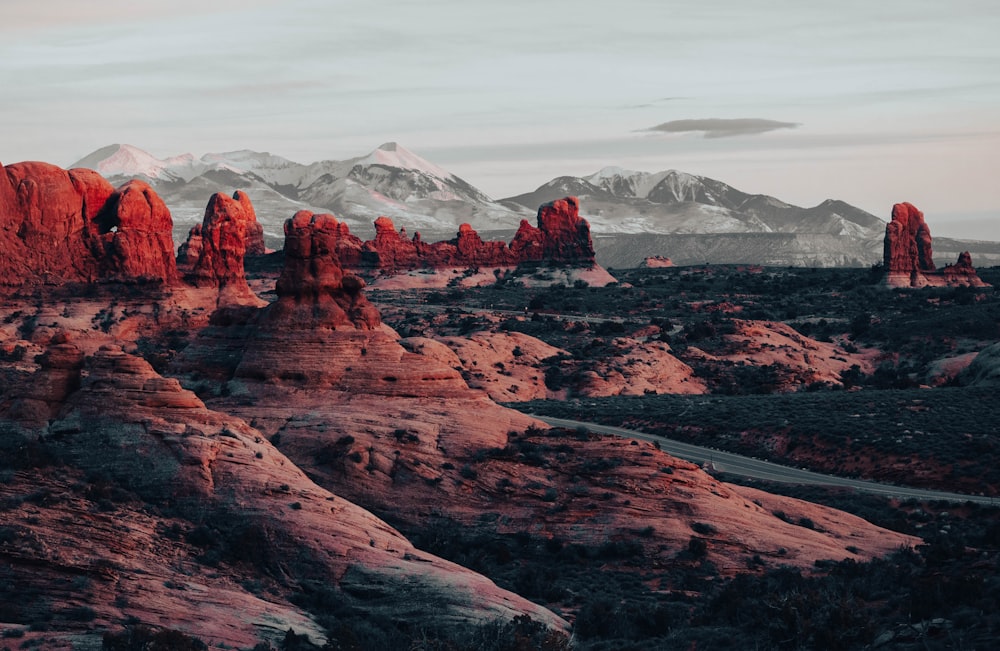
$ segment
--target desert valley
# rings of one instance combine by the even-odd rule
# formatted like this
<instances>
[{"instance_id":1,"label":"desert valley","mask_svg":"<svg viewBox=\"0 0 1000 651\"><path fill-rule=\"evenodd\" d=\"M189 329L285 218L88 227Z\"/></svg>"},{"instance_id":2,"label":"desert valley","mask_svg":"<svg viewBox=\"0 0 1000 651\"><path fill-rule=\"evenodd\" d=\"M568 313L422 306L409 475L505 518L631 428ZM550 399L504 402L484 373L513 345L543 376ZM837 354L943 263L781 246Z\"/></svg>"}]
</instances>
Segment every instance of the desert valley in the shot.
<instances>
[{"instance_id":1,"label":"desert valley","mask_svg":"<svg viewBox=\"0 0 1000 651\"><path fill-rule=\"evenodd\" d=\"M901 201L876 216L834 199L807 209L676 170L648 174L607 167L587 177L559 177L533 191L498 201L398 144L390 143L356 159L301 165L277 156L246 151L159 160L127 144L106 146L67 169L34 161L0 168L0 649L485 649L987 649L1000 639L1000 410L1000 243L931 237L935 217Z\"/></svg>"}]
</instances>

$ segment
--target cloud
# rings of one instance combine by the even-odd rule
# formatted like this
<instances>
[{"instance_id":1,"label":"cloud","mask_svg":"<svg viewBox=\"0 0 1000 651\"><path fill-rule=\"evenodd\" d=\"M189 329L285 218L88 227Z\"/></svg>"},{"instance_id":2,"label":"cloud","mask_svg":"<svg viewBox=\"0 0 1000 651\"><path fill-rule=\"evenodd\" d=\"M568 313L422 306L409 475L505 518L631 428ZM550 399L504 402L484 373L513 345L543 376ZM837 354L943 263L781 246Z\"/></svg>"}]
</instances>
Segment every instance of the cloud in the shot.
<instances>
[{"instance_id":1,"label":"cloud","mask_svg":"<svg viewBox=\"0 0 1000 651\"><path fill-rule=\"evenodd\" d=\"M765 133L773 130L798 127L800 123L784 122L764 119L750 118L728 119L708 118L710 119L686 119L669 121L642 131L674 133L703 132L705 138L718 138Z\"/></svg>"}]
</instances>

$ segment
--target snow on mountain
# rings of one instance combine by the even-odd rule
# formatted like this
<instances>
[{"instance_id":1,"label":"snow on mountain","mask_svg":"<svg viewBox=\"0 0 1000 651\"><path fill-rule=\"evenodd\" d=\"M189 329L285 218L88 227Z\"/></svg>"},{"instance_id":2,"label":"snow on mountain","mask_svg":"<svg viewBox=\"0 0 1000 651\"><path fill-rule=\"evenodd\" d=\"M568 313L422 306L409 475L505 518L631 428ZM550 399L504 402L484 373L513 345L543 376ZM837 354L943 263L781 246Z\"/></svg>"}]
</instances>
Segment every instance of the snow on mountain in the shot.
<instances>
[{"instance_id":1,"label":"snow on mountain","mask_svg":"<svg viewBox=\"0 0 1000 651\"><path fill-rule=\"evenodd\" d=\"M449 172L419 156L395 142L389 142L381 145L368 155L352 161L355 165L376 165L409 170L435 177L444 181L450 181L456 178Z\"/></svg>"},{"instance_id":2,"label":"snow on mountain","mask_svg":"<svg viewBox=\"0 0 1000 651\"><path fill-rule=\"evenodd\" d=\"M582 177L557 177L532 192L503 200L505 205L536 206L569 193L580 197L584 213L596 233L810 233L861 238L881 238L885 223L876 217L842 202L825 202L813 208L800 208L765 195L749 194L716 180L671 169L653 173L606 167L593 174Z\"/></svg>"},{"instance_id":3,"label":"snow on mountain","mask_svg":"<svg viewBox=\"0 0 1000 651\"><path fill-rule=\"evenodd\" d=\"M387 214L410 232L418 228L438 234L453 234L464 221L479 229L516 228L520 219L533 215L535 210L498 204L476 187L392 141L382 145L366 155L346 160L326 160L304 165L269 153L246 150L206 154L199 159L189 154L162 160L129 145L113 145L98 150L77 162L73 167L90 167L115 180L138 178L149 181L170 207L175 219L175 239L183 239L189 227L198 222L212 192L248 191L267 234L280 237L283 221L300 209L332 213L360 234L368 233L376 217Z\"/></svg>"},{"instance_id":4,"label":"snow on mountain","mask_svg":"<svg viewBox=\"0 0 1000 651\"><path fill-rule=\"evenodd\" d=\"M588 182L602 188L615 195L639 198L646 198L651 190L670 172L649 173L623 169L619 167L605 167L594 174L582 178Z\"/></svg>"},{"instance_id":5,"label":"snow on mountain","mask_svg":"<svg viewBox=\"0 0 1000 651\"><path fill-rule=\"evenodd\" d=\"M143 177L148 180L173 181L180 179L188 180L186 172L193 170L194 158L190 153L161 160L142 150L127 144L114 144L98 150L71 165L70 168L80 167L94 169L106 177Z\"/></svg>"},{"instance_id":6,"label":"snow on mountain","mask_svg":"<svg viewBox=\"0 0 1000 651\"><path fill-rule=\"evenodd\" d=\"M569 195L578 196L594 235L671 234L682 236L744 234L762 238L796 235L798 246L808 248L809 237L842 238L851 255L834 253L826 239L809 263L830 259L831 265L859 259L860 251L874 250L884 231L883 220L843 202L829 200L810 208L801 208L766 195L744 193L720 181L674 170L649 173L608 166L585 177L559 176L529 193L496 201L461 178L391 141L360 157L301 164L270 153L245 150L206 154L200 158L187 154L161 160L131 145L114 145L97 150L73 166L89 167L117 180L136 176L150 182L170 207L175 219L175 240L183 240L189 227L199 222L211 193L242 189L251 196L270 245L279 246L283 221L300 209L332 213L360 236L370 236L374 219L385 214L409 233L419 230L426 236L452 236L463 222L479 230L514 230L521 219L531 219L540 204ZM753 250L772 251L756 244Z\"/></svg>"}]
</instances>

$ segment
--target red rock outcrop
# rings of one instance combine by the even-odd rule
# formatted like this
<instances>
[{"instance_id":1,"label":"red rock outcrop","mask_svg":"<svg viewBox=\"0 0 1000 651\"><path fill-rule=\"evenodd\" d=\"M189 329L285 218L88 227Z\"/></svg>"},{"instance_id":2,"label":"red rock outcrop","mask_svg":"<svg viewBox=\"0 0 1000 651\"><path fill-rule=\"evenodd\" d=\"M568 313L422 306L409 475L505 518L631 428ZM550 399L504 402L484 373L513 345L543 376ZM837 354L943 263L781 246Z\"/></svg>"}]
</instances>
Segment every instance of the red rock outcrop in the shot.
<instances>
[{"instance_id":1,"label":"red rock outcrop","mask_svg":"<svg viewBox=\"0 0 1000 651\"><path fill-rule=\"evenodd\" d=\"M60 333L53 337L45 352L35 359L39 364L39 370L32 374L29 381L21 383L14 383L7 416L20 422L30 425L44 425L56 414L71 393L79 387L84 356L80 349L70 341L66 333Z\"/></svg>"},{"instance_id":2,"label":"red rock outcrop","mask_svg":"<svg viewBox=\"0 0 1000 651\"><path fill-rule=\"evenodd\" d=\"M950 286L988 287L990 285L981 280L972 264L971 255L968 251L960 253L956 263L947 265L939 270L938 273L943 280L945 285Z\"/></svg>"},{"instance_id":3,"label":"red rock outcrop","mask_svg":"<svg viewBox=\"0 0 1000 651\"><path fill-rule=\"evenodd\" d=\"M649 256L651 257L646 257L640 265L640 268L668 268L676 266L669 257L657 256Z\"/></svg>"},{"instance_id":4,"label":"red rock outcrop","mask_svg":"<svg viewBox=\"0 0 1000 651\"><path fill-rule=\"evenodd\" d=\"M360 265L365 268L394 273L415 269L461 267L511 267L526 262L549 262L553 264L592 267L596 264L588 223L579 216L579 203L575 197L568 197L539 207L536 228L523 219L514 238L509 245L501 241L484 241L469 224L461 224L455 239L433 243L424 243L418 232L409 240L404 229L396 230L392 220L384 216L375 221L376 234L375 239L364 243ZM341 259L345 267L353 267L355 263Z\"/></svg>"},{"instance_id":5,"label":"red rock outcrop","mask_svg":"<svg viewBox=\"0 0 1000 651\"><path fill-rule=\"evenodd\" d=\"M91 282L102 279L130 282L156 281L171 284L178 280L171 233L172 223L169 211L152 189L142 181L131 181L116 190L96 172L83 169L66 170L46 163L26 162L0 168L0 241L4 254L0 260L0 284Z\"/></svg>"},{"instance_id":6,"label":"red rock outcrop","mask_svg":"<svg viewBox=\"0 0 1000 651\"><path fill-rule=\"evenodd\" d=\"M522 220L519 229L510 245L511 250L519 260L528 261L551 260L561 262L584 263L593 263L595 258L588 222L579 216L579 200L575 197L568 197L541 205L537 215L537 228L531 226L526 220Z\"/></svg>"},{"instance_id":7,"label":"red rock outcrop","mask_svg":"<svg viewBox=\"0 0 1000 651\"><path fill-rule=\"evenodd\" d=\"M190 229L186 241L179 247L177 257L178 266L188 275L195 274L195 283L203 276L211 278L217 275L212 269L197 269L202 252L205 230L211 221L211 229L224 231L215 235L228 251L235 250L238 246L244 250L242 256L258 256L266 254L262 225L257 220L255 211L249 197L245 192L237 190L231 200L223 194L212 195L206 208L203 224L197 224ZM205 266L211 268L217 265L214 254Z\"/></svg>"},{"instance_id":8,"label":"red rock outcrop","mask_svg":"<svg viewBox=\"0 0 1000 651\"><path fill-rule=\"evenodd\" d=\"M931 235L922 212L910 203L898 203L893 206L891 220L887 225L884 246L884 264L891 273L907 273L935 271L935 265L933 261Z\"/></svg>"},{"instance_id":9,"label":"red rock outcrop","mask_svg":"<svg viewBox=\"0 0 1000 651\"><path fill-rule=\"evenodd\" d=\"M667 563L689 542L692 521L712 521L728 532L711 538L711 559L727 571L739 571L755 555L805 567L819 558L843 558L855 553L844 550L848 538L860 557L881 553L913 539L880 530L854 519L838 524L841 514L789 499L782 507L786 512L810 509L809 518L824 521L822 533L783 522L733 488L717 482L693 465L667 457L648 443L639 446L620 439L542 432L541 424L526 415L496 405L481 392L469 388L453 366L456 355L431 341L407 340L408 353L388 328L372 329L335 315L332 328L314 319L310 329L298 329L278 304L288 298L284 285L336 286L335 277L329 243L315 247L316 238L332 238L336 228L331 218L292 219L286 228L286 262L279 302L263 310L261 318L204 334L185 349L173 366L174 371L228 379L227 389L207 405L253 423L266 438L280 433L280 450L325 487L379 512L390 512L413 526L444 516L470 527L478 526L589 545L635 539L635 522L640 518L656 530L641 543ZM458 358L479 356L479 365L495 363L495 354L513 355L519 338L503 339L458 349ZM207 369L203 347L239 351L228 369ZM306 320L319 302L316 290L296 293L295 310ZM527 460L526 456L542 449L561 453L541 453L545 460ZM556 500L561 508L539 510L539 503ZM485 512L499 514L494 524L482 525ZM234 359L217 356L212 363L224 366ZM592 495L599 494L604 506L596 508ZM659 363L667 353L665 344L655 358ZM316 256L327 266L313 270ZM534 368L534 382L544 374Z\"/></svg>"},{"instance_id":10,"label":"red rock outcrop","mask_svg":"<svg viewBox=\"0 0 1000 651\"><path fill-rule=\"evenodd\" d=\"M245 193L238 191L231 198L221 193L213 194L206 208L203 223L192 228L185 246L178 252L178 260L190 267L186 277L196 285L218 287L220 291L220 303L253 303L257 300L247 284L244 263L245 257L250 254L251 246L257 256L264 253L262 227L256 220L255 212L249 198Z\"/></svg>"},{"instance_id":11,"label":"red rock outcrop","mask_svg":"<svg viewBox=\"0 0 1000 651\"><path fill-rule=\"evenodd\" d=\"M938 272L933 259L932 238L922 212L911 204L906 202L893 205L891 221L887 224L884 242L884 264L888 273L886 283L893 287L956 286L986 286L976 273L968 252L961 254L956 264L947 266Z\"/></svg>"},{"instance_id":12,"label":"red rock outcrop","mask_svg":"<svg viewBox=\"0 0 1000 651\"><path fill-rule=\"evenodd\" d=\"M113 193L99 216L99 239L103 249L95 254L101 264L103 277L124 282L146 279L174 283L179 279L174 253L172 234L172 219L168 209L162 200L149 185L142 181L133 180L126 183Z\"/></svg>"},{"instance_id":13,"label":"red rock outcrop","mask_svg":"<svg viewBox=\"0 0 1000 651\"><path fill-rule=\"evenodd\" d=\"M278 323L295 330L333 329L344 327L370 330L380 326L380 316L361 291L366 283L355 275L344 274L336 254L338 243L342 240L343 226L330 215L301 211L284 224L285 241L284 250L285 264L276 284L277 301L268 308L267 318L272 325Z\"/></svg>"},{"instance_id":14,"label":"red rock outcrop","mask_svg":"<svg viewBox=\"0 0 1000 651\"><path fill-rule=\"evenodd\" d=\"M206 408L203 402L174 379L160 376L145 361L108 345L87 359L80 388L65 399L55 419L23 434L3 429L0 436L45 437L49 453L60 460L59 470L23 478L37 490L58 496L23 513L9 513L18 524L0 543L4 558L4 597L16 586L23 586L23 602L3 610L24 624L40 614L37 609L87 604L93 616L61 627L79 634L136 621L167 626L210 641L213 648L249 648L262 639L277 644L289 627L322 645L324 632L290 598L302 583L313 582L339 588L347 606L363 589L365 602L357 605L373 615L424 626L431 619L442 625L484 623L523 614L562 630L567 624L543 608L499 588L484 577L414 548L402 535L369 512L317 485L245 421ZM257 577L270 583L266 600L241 587L241 577ZM89 502L113 489L130 495L100 508ZM185 542L183 534L199 526L210 542L198 547ZM222 550L211 566L198 560L209 544ZM92 578L63 591L55 588L80 575ZM151 514L149 505L162 505L171 515ZM100 476L103 487L81 479ZM413 606L434 602L434 612ZM6 497L7 481L0 488L0 497Z\"/></svg>"}]
</instances>

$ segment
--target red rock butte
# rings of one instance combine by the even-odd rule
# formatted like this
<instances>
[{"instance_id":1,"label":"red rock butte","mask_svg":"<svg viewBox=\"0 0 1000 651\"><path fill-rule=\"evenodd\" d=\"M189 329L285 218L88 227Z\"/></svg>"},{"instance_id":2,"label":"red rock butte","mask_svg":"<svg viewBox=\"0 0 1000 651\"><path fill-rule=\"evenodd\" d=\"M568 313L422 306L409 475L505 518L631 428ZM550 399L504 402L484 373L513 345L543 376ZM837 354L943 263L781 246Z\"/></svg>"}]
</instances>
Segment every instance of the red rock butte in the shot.
<instances>
[{"instance_id":1,"label":"red rock butte","mask_svg":"<svg viewBox=\"0 0 1000 651\"><path fill-rule=\"evenodd\" d=\"M24 162L0 168L0 242L4 255L0 260L0 285L53 284L107 280L123 282L156 282L173 285L179 278L174 258L170 212L156 193L143 181L129 181L116 190L96 172L84 169L66 170L46 163Z\"/></svg>"},{"instance_id":2,"label":"red rock butte","mask_svg":"<svg viewBox=\"0 0 1000 651\"><path fill-rule=\"evenodd\" d=\"M979 278L973 266L969 252L963 252L955 263L938 270L933 260L932 239L929 228L925 221L923 213L912 204L903 202L893 205L891 220L887 225L884 242L884 264L887 270L886 284L892 287L959 286L984 287L988 285Z\"/></svg>"}]
</instances>

